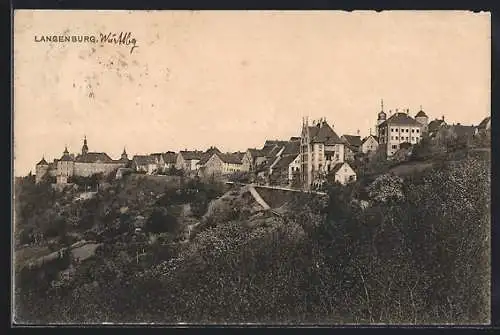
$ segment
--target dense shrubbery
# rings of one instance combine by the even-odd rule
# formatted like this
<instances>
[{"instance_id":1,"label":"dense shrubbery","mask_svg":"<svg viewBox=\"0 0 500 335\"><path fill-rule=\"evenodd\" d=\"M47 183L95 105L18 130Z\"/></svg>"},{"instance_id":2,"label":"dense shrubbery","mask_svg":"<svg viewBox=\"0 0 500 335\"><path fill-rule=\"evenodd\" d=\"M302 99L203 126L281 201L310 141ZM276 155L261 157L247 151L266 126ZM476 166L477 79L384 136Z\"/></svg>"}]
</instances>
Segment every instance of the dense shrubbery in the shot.
<instances>
[{"instance_id":1,"label":"dense shrubbery","mask_svg":"<svg viewBox=\"0 0 500 335\"><path fill-rule=\"evenodd\" d=\"M347 322L404 323L479 323L488 321L489 315L490 220L489 215L490 169L488 161L469 159L447 164L403 178L390 175L382 175L370 182L364 195L371 205L363 210L353 196L361 193L358 183L347 187L333 186L329 188L327 201L300 193L292 207L294 211L281 222L267 226L249 227L244 224L246 218L234 208L244 206L237 201L220 201L220 205L209 206L206 215L208 225L183 247L163 244L172 237L166 235L108 244L101 250L99 259L78 270L78 278L66 295L60 293L28 300L33 305L42 306L31 319L76 321L239 322L317 322L343 323ZM212 199L222 192L218 185L210 186L194 181L184 185L181 191L168 193L158 201L149 222L154 226L157 222L161 227L150 231L162 232L171 205L187 202L204 204L207 198ZM136 253L139 248L150 256L139 258Z\"/></svg>"}]
</instances>

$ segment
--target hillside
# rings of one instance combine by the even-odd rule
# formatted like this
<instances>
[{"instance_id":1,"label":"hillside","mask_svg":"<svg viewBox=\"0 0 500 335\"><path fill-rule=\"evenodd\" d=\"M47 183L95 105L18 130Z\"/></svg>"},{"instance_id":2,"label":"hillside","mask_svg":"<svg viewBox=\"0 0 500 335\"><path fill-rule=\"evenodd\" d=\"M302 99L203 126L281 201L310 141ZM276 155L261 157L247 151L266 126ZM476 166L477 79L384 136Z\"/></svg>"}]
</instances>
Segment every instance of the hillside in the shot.
<instances>
[{"instance_id":1,"label":"hillside","mask_svg":"<svg viewBox=\"0 0 500 335\"><path fill-rule=\"evenodd\" d=\"M325 202L301 193L286 199L262 192L262 196L273 206L284 208L282 218L262 210L245 189L229 189L219 184L188 180L163 184L157 179L134 176L99 190L94 198L80 202L70 202L77 194L54 195L53 206L48 202L44 210L51 211L56 203L62 210L57 224L76 222L67 232L85 235L91 229L98 244L94 256L77 263L69 255L43 267L42 271L22 270L17 277L18 301L17 317L24 320L79 321L227 322L420 323L483 323L489 319L490 205L490 161L488 156L465 155L440 164L408 163L419 168L398 167L404 172L392 174L380 172L365 186L366 204L362 206L356 197L362 182L346 187L331 186L328 190L329 199ZM27 212L22 222L46 229L45 222L34 222Z\"/></svg>"}]
</instances>

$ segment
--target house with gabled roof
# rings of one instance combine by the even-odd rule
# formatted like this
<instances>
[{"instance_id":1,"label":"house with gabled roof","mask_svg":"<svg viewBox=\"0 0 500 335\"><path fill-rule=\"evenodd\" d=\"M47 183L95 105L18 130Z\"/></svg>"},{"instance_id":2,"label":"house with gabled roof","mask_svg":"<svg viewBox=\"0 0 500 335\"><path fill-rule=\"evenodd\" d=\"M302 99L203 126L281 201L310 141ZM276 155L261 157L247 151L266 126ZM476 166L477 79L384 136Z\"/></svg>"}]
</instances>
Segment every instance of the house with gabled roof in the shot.
<instances>
[{"instance_id":1,"label":"house with gabled roof","mask_svg":"<svg viewBox=\"0 0 500 335\"><path fill-rule=\"evenodd\" d=\"M365 154L375 153L378 149L378 138L375 136L370 134L370 135L364 138L361 143L360 151Z\"/></svg>"},{"instance_id":2,"label":"house with gabled roof","mask_svg":"<svg viewBox=\"0 0 500 335\"><path fill-rule=\"evenodd\" d=\"M295 178L300 178L300 163L301 165L300 153L293 153L282 156L276 159L270 167L270 183L272 184L285 185L290 186Z\"/></svg>"},{"instance_id":3,"label":"house with gabled roof","mask_svg":"<svg viewBox=\"0 0 500 335\"><path fill-rule=\"evenodd\" d=\"M307 119L303 120L300 151L301 157L301 180L305 189L310 189L314 181L318 179L325 180L327 174L336 163L344 162L345 156L344 152L345 148L345 142L339 137L328 123L324 117L318 121L313 121L313 125L310 126Z\"/></svg>"},{"instance_id":4,"label":"house with gabled roof","mask_svg":"<svg viewBox=\"0 0 500 335\"><path fill-rule=\"evenodd\" d=\"M228 175L237 172L243 171L243 158L245 154L241 152L227 153L222 153L219 151L213 151L211 155L205 155L198 163L198 168L202 174L206 177L211 176L217 176Z\"/></svg>"},{"instance_id":5,"label":"house with gabled roof","mask_svg":"<svg viewBox=\"0 0 500 335\"><path fill-rule=\"evenodd\" d=\"M158 163L156 158L152 155L135 155L132 159L132 167L135 171L140 172L144 172L151 175L155 173L158 169Z\"/></svg>"},{"instance_id":6,"label":"house with gabled roof","mask_svg":"<svg viewBox=\"0 0 500 335\"><path fill-rule=\"evenodd\" d=\"M483 119L476 128L476 134L480 133L484 133L492 131L491 130L491 118L490 116Z\"/></svg>"},{"instance_id":7,"label":"house with gabled roof","mask_svg":"<svg viewBox=\"0 0 500 335\"><path fill-rule=\"evenodd\" d=\"M193 151L183 150L178 153L175 166L177 169L181 169L187 172L193 171L197 171L198 167L198 163L204 156L204 152L197 150Z\"/></svg>"},{"instance_id":8,"label":"house with gabled roof","mask_svg":"<svg viewBox=\"0 0 500 335\"><path fill-rule=\"evenodd\" d=\"M435 119L433 120L428 124L427 131L429 137L433 138L441 128L442 127L447 126L443 115L441 119Z\"/></svg>"},{"instance_id":9,"label":"house with gabled roof","mask_svg":"<svg viewBox=\"0 0 500 335\"><path fill-rule=\"evenodd\" d=\"M330 178L332 178L332 181L337 182L343 185L356 181L357 176L355 171L352 168L347 162L341 162L334 165L329 173Z\"/></svg>"},{"instance_id":10,"label":"house with gabled roof","mask_svg":"<svg viewBox=\"0 0 500 335\"><path fill-rule=\"evenodd\" d=\"M175 166L177 158L177 154L175 152L169 151L168 152L162 153L162 157L164 164L163 170L166 171L170 169Z\"/></svg>"}]
</instances>

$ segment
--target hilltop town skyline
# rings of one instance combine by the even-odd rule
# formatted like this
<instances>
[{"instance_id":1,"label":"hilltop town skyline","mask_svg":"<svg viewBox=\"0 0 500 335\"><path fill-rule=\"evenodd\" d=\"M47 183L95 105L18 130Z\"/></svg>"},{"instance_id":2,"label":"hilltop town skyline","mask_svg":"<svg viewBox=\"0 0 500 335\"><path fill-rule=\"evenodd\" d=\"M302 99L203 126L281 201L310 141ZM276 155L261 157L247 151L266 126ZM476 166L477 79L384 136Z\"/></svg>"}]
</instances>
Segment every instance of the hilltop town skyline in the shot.
<instances>
[{"instance_id":1,"label":"hilltop town skyline","mask_svg":"<svg viewBox=\"0 0 500 335\"><path fill-rule=\"evenodd\" d=\"M26 175L43 156L47 159L59 158L67 145L69 152L79 152L84 135L88 138L91 150L108 153L112 158L119 158L124 146L129 155L185 150L204 150L213 145L225 152L244 151L249 148L258 148L268 139L287 139L300 133L302 117L308 116L310 121L325 117L339 135L345 134L366 136L374 129L382 98L386 111L409 110L413 117L421 106L431 120L445 116L447 122L475 126L490 113L490 42L489 19L486 15L454 12L385 12L377 14L322 12L295 13L229 12L151 12L147 22L142 21L143 16L125 12L120 17L91 13L93 24L84 26L89 14L78 12L61 14L54 12L24 14L21 10L15 17L22 17L24 26L15 23L14 134L15 176ZM34 43L33 34L88 34L103 30L120 31L125 26L130 27L139 47L130 54L128 49L107 45Z\"/></svg>"}]
</instances>

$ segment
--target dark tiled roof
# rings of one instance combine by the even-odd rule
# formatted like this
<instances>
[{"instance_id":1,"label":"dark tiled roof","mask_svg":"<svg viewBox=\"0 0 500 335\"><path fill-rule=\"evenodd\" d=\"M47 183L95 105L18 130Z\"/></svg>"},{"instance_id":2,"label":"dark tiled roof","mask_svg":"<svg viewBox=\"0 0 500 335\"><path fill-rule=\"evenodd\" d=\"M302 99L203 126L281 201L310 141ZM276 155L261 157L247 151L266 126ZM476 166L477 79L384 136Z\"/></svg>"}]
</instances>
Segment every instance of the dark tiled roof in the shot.
<instances>
[{"instance_id":1,"label":"dark tiled roof","mask_svg":"<svg viewBox=\"0 0 500 335\"><path fill-rule=\"evenodd\" d=\"M78 155L75 159L76 162L85 163L94 163L98 162L105 163L111 163L114 161L105 153L91 152L87 152L89 153Z\"/></svg>"},{"instance_id":2,"label":"dark tiled roof","mask_svg":"<svg viewBox=\"0 0 500 335\"><path fill-rule=\"evenodd\" d=\"M180 151L179 154L186 160L201 160L203 157L204 152L196 150L198 151Z\"/></svg>"},{"instance_id":3,"label":"dark tiled roof","mask_svg":"<svg viewBox=\"0 0 500 335\"><path fill-rule=\"evenodd\" d=\"M336 174L342 167L344 164L348 164L344 162L339 162L341 163L337 163L331 168L330 172L333 174Z\"/></svg>"},{"instance_id":4,"label":"dark tiled roof","mask_svg":"<svg viewBox=\"0 0 500 335\"><path fill-rule=\"evenodd\" d=\"M414 119L405 113L400 113L400 112L394 114L381 124L380 126L387 125L385 124L394 125L402 125L417 126L421 126L421 124L419 123Z\"/></svg>"},{"instance_id":5,"label":"dark tiled roof","mask_svg":"<svg viewBox=\"0 0 500 335\"><path fill-rule=\"evenodd\" d=\"M221 152L217 147L214 146L207 149L208 150L204 153L207 154L210 156L214 153L221 153Z\"/></svg>"},{"instance_id":6,"label":"dark tiled roof","mask_svg":"<svg viewBox=\"0 0 500 335\"><path fill-rule=\"evenodd\" d=\"M262 150L261 149L249 148L248 150L252 158L261 157L265 157L266 153Z\"/></svg>"},{"instance_id":7,"label":"dark tiled roof","mask_svg":"<svg viewBox=\"0 0 500 335\"><path fill-rule=\"evenodd\" d=\"M320 126L315 126L309 127L309 131L311 139L311 142L316 143L332 144L343 143L327 122L324 121Z\"/></svg>"},{"instance_id":8,"label":"dark tiled roof","mask_svg":"<svg viewBox=\"0 0 500 335\"><path fill-rule=\"evenodd\" d=\"M484 129L486 129L487 124L491 119L491 117L486 117L486 118L482 120L480 124L479 124L477 128L481 130Z\"/></svg>"},{"instance_id":9,"label":"dark tiled roof","mask_svg":"<svg viewBox=\"0 0 500 335\"><path fill-rule=\"evenodd\" d=\"M300 151L300 142L298 141L289 141L285 146L285 150L284 148L283 155L285 155L298 154Z\"/></svg>"},{"instance_id":10,"label":"dark tiled roof","mask_svg":"<svg viewBox=\"0 0 500 335\"><path fill-rule=\"evenodd\" d=\"M429 132L433 132L438 130L442 125L446 125L445 121L444 120L440 120L436 119L429 123L427 128Z\"/></svg>"},{"instance_id":11,"label":"dark tiled roof","mask_svg":"<svg viewBox=\"0 0 500 335\"><path fill-rule=\"evenodd\" d=\"M207 154L208 153L204 154L200 161L196 164L198 165L202 165L206 164L213 155L217 153Z\"/></svg>"},{"instance_id":12,"label":"dark tiled roof","mask_svg":"<svg viewBox=\"0 0 500 335\"><path fill-rule=\"evenodd\" d=\"M277 169L279 170L284 169L288 169L289 165L297 158L298 154L294 154L290 155L284 156L283 157L279 159L279 160L276 164L273 169Z\"/></svg>"},{"instance_id":13,"label":"dark tiled roof","mask_svg":"<svg viewBox=\"0 0 500 335\"><path fill-rule=\"evenodd\" d=\"M242 164L242 159L244 154L240 152L237 152L233 153L221 153L217 154L221 160L225 163L232 164Z\"/></svg>"},{"instance_id":14,"label":"dark tiled roof","mask_svg":"<svg viewBox=\"0 0 500 335\"><path fill-rule=\"evenodd\" d=\"M59 162L60 161L73 161L73 157L70 155L66 153L60 158Z\"/></svg>"},{"instance_id":15,"label":"dark tiled roof","mask_svg":"<svg viewBox=\"0 0 500 335\"><path fill-rule=\"evenodd\" d=\"M135 155L132 160L136 164L141 166L151 164L156 164L156 161L154 157L150 155Z\"/></svg>"},{"instance_id":16,"label":"dark tiled roof","mask_svg":"<svg viewBox=\"0 0 500 335\"><path fill-rule=\"evenodd\" d=\"M162 154L164 162L168 164L172 164L176 162L177 154L174 152L169 152L171 151Z\"/></svg>"},{"instance_id":17,"label":"dark tiled roof","mask_svg":"<svg viewBox=\"0 0 500 335\"><path fill-rule=\"evenodd\" d=\"M351 145L351 146L358 147L362 144L361 138L360 136L348 135L344 135L342 136L346 139L347 143Z\"/></svg>"},{"instance_id":18,"label":"dark tiled roof","mask_svg":"<svg viewBox=\"0 0 500 335\"><path fill-rule=\"evenodd\" d=\"M450 130L454 132L457 136L464 137L471 137L474 135L475 131L475 127L473 126L456 125L452 125L451 127L450 125Z\"/></svg>"},{"instance_id":19,"label":"dark tiled roof","mask_svg":"<svg viewBox=\"0 0 500 335\"><path fill-rule=\"evenodd\" d=\"M427 117L427 115L421 110L414 116L417 117Z\"/></svg>"},{"instance_id":20,"label":"dark tiled roof","mask_svg":"<svg viewBox=\"0 0 500 335\"><path fill-rule=\"evenodd\" d=\"M281 146L274 146L266 155L266 157L271 158L276 156L282 148Z\"/></svg>"},{"instance_id":21,"label":"dark tiled roof","mask_svg":"<svg viewBox=\"0 0 500 335\"><path fill-rule=\"evenodd\" d=\"M280 146L284 145L288 142L287 141L279 140L266 140L264 146L264 147L277 145Z\"/></svg>"},{"instance_id":22,"label":"dark tiled roof","mask_svg":"<svg viewBox=\"0 0 500 335\"><path fill-rule=\"evenodd\" d=\"M35 165L47 165L48 166L49 165L43 157L42 160Z\"/></svg>"}]
</instances>

